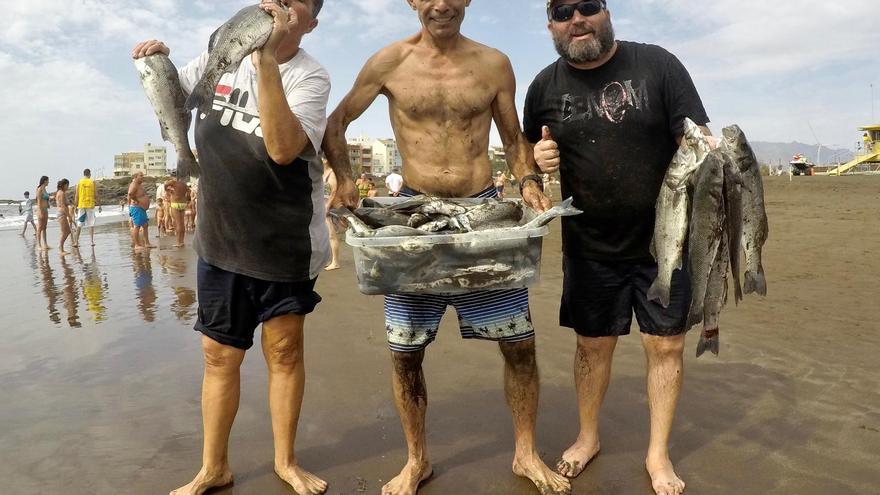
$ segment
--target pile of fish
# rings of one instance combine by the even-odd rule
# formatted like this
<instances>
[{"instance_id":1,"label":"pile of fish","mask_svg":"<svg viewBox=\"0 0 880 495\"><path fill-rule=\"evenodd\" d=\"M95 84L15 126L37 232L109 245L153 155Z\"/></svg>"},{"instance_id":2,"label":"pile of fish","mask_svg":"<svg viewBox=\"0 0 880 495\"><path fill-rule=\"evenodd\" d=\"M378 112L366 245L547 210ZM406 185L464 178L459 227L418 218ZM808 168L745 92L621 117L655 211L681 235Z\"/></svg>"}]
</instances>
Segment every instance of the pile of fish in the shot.
<instances>
[{"instance_id":1,"label":"pile of fish","mask_svg":"<svg viewBox=\"0 0 880 495\"><path fill-rule=\"evenodd\" d=\"M739 303L744 294L755 293L766 296L767 286L761 259L762 248L768 236L768 223L764 205L763 184L757 159L741 129L735 125L724 128L718 148L712 149L699 127L686 118L684 138L668 169L656 203L656 218L651 252L658 264L658 275L648 292L648 298L668 308L673 270L681 269L686 257L692 290L687 327L703 322L703 329L696 353L698 357L708 350L717 355L719 351L719 315L728 297L728 273L732 274L735 303ZM745 273L741 283L741 251L745 260Z\"/></svg>"},{"instance_id":2,"label":"pile of fish","mask_svg":"<svg viewBox=\"0 0 880 495\"><path fill-rule=\"evenodd\" d=\"M537 281L539 275L542 240L547 231L540 228L556 217L579 214L580 210L572 207L569 199L540 214L516 201L489 199L443 199L427 196L419 196L403 200L380 200L365 199L357 210L335 209L330 214L345 219L350 225L347 243L353 247L359 288L365 294L407 293L452 294L481 290L528 287Z\"/></svg>"},{"instance_id":3,"label":"pile of fish","mask_svg":"<svg viewBox=\"0 0 880 495\"><path fill-rule=\"evenodd\" d=\"M583 212L572 206L572 197L540 214L535 214L526 222L522 202L493 199L472 200L443 199L425 195L419 195L396 203L386 204L368 198L364 199L360 207L354 211L344 208L331 209L330 214L346 220L355 234L360 237L392 237L421 236L435 234L450 234L507 229L531 229L541 227L557 217L579 214Z\"/></svg>"}]
</instances>

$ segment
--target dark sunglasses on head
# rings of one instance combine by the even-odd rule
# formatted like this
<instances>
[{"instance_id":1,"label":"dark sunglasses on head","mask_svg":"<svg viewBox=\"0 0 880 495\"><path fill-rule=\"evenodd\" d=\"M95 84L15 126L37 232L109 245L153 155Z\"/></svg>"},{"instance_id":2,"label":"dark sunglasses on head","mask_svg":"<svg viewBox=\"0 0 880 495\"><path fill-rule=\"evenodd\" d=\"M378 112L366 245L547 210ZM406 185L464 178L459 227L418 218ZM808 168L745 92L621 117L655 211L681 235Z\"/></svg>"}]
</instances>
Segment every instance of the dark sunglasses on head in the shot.
<instances>
[{"instance_id":1,"label":"dark sunglasses on head","mask_svg":"<svg viewBox=\"0 0 880 495\"><path fill-rule=\"evenodd\" d=\"M564 4L551 7L548 11L549 18L555 22L564 22L569 20L574 16L574 12L577 11L584 16L591 16L596 14L605 8L605 2L602 0L584 0L573 4Z\"/></svg>"}]
</instances>

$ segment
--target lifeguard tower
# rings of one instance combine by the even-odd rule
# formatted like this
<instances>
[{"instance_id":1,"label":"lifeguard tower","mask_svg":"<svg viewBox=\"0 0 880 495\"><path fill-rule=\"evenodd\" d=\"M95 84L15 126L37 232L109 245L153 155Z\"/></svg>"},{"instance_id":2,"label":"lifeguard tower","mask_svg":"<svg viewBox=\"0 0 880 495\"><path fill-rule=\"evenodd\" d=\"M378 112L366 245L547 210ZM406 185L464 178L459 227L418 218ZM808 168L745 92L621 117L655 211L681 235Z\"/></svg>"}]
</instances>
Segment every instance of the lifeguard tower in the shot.
<instances>
[{"instance_id":1,"label":"lifeguard tower","mask_svg":"<svg viewBox=\"0 0 880 495\"><path fill-rule=\"evenodd\" d=\"M875 164L880 170L880 125L873 125L859 128L863 133L863 147L861 154L857 155L854 159L847 163L833 168L824 173L823 175L841 175L863 164Z\"/></svg>"}]
</instances>

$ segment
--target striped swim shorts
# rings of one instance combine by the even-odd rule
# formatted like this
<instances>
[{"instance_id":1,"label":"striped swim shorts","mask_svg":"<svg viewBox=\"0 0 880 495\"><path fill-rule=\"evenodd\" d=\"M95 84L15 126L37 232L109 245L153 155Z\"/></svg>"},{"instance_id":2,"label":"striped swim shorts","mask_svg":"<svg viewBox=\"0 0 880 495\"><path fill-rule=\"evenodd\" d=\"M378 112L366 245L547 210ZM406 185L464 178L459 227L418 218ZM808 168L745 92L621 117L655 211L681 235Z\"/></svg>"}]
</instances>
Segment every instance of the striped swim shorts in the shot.
<instances>
[{"instance_id":1,"label":"striped swim shorts","mask_svg":"<svg viewBox=\"0 0 880 495\"><path fill-rule=\"evenodd\" d=\"M425 349L436 337L443 314L450 305L457 311L461 336L467 339L480 339L507 342L521 342L535 337L528 304L528 289L521 289L477 291L472 293L451 295L409 294L390 294L386 296L384 306L387 337L391 350L397 352L415 352ZM495 197L496 193L493 185L473 197ZM401 198L418 195L417 191L404 187L400 193Z\"/></svg>"}]
</instances>

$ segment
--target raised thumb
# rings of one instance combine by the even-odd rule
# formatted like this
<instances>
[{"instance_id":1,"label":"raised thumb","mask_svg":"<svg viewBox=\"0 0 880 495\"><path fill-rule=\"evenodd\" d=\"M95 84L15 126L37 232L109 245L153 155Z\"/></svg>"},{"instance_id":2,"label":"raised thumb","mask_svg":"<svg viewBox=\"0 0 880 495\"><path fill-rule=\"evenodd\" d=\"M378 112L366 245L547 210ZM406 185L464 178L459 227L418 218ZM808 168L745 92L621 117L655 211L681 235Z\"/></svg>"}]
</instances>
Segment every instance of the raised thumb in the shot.
<instances>
[{"instance_id":1,"label":"raised thumb","mask_svg":"<svg viewBox=\"0 0 880 495\"><path fill-rule=\"evenodd\" d=\"M542 126L542 135L541 139L544 140L552 140L552 138L549 127L547 126Z\"/></svg>"}]
</instances>

